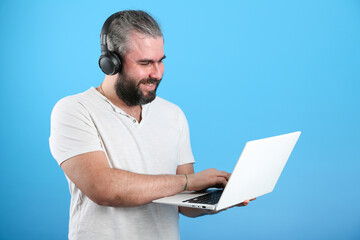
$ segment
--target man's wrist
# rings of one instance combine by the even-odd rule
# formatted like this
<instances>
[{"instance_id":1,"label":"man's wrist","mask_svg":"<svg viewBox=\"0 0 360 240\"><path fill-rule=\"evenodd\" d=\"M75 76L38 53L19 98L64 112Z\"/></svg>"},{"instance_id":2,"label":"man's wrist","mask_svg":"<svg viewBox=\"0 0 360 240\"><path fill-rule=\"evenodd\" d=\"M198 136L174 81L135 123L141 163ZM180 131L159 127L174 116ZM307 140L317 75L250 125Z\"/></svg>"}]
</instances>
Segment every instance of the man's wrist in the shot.
<instances>
[{"instance_id":1,"label":"man's wrist","mask_svg":"<svg viewBox=\"0 0 360 240\"><path fill-rule=\"evenodd\" d=\"M184 175L186 179L186 181L185 186L183 191L186 191L188 184L188 178L187 174L184 174Z\"/></svg>"}]
</instances>

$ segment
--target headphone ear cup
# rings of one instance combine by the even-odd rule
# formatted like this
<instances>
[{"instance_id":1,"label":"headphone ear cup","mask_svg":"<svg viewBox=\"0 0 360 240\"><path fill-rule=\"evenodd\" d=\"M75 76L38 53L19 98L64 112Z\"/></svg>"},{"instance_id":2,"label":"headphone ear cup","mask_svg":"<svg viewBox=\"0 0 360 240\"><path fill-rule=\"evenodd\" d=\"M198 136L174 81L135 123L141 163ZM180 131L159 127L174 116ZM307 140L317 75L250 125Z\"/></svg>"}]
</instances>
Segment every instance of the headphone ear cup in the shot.
<instances>
[{"instance_id":1,"label":"headphone ear cup","mask_svg":"<svg viewBox=\"0 0 360 240\"><path fill-rule=\"evenodd\" d=\"M107 53L100 56L99 61L99 65L102 71L107 75L113 75L121 71L121 61L117 55L111 52L107 52Z\"/></svg>"}]
</instances>

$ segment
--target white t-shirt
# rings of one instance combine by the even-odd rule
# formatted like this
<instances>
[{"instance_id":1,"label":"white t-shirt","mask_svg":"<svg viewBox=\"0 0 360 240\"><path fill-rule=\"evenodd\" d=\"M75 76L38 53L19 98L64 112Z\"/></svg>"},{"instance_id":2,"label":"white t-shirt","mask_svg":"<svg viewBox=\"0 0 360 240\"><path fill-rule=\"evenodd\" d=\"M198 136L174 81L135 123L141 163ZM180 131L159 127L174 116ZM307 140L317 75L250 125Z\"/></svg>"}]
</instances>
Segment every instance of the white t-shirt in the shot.
<instances>
[{"instance_id":1,"label":"white t-shirt","mask_svg":"<svg viewBox=\"0 0 360 240\"><path fill-rule=\"evenodd\" d=\"M91 151L104 151L112 168L120 169L143 174L176 174L177 166L194 162L190 144L189 131L187 121L183 113L179 107L165 100L158 97L152 102L142 106L142 119L140 123L112 103L93 87L83 93L63 98L55 105L51 117L51 125L50 148L53 155L59 165L64 161L74 156ZM109 207L97 205L85 195L68 179L71 196L69 232L69 239L157 239L179 239L178 214L178 207L152 203L138 207L125 208L119 207Z\"/></svg>"}]
</instances>

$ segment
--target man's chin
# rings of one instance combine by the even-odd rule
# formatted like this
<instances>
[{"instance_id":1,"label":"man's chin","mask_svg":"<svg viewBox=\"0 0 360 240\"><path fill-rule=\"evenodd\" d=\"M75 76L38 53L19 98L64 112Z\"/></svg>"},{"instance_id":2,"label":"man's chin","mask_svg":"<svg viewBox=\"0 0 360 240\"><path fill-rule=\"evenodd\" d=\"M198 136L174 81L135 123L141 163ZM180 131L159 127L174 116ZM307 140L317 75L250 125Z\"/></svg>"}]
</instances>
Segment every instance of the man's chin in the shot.
<instances>
[{"instance_id":1,"label":"man's chin","mask_svg":"<svg viewBox=\"0 0 360 240\"><path fill-rule=\"evenodd\" d=\"M154 96L150 96L142 99L141 103L142 105L147 104L153 101L154 99L155 101L156 95L152 95Z\"/></svg>"},{"instance_id":2,"label":"man's chin","mask_svg":"<svg viewBox=\"0 0 360 240\"><path fill-rule=\"evenodd\" d=\"M156 92L157 88L153 89L155 90L147 91L149 90L145 91L141 91L141 94L143 98L148 99L154 99L156 96Z\"/></svg>"}]
</instances>

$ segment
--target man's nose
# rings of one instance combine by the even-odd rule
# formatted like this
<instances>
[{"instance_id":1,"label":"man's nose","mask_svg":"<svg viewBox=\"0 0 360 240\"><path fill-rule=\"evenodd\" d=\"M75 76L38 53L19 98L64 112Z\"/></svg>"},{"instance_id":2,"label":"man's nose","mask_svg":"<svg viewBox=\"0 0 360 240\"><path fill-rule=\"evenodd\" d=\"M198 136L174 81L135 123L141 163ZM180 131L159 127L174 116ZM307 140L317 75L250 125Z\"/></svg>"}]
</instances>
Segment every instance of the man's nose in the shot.
<instances>
[{"instance_id":1,"label":"man's nose","mask_svg":"<svg viewBox=\"0 0 360 240\"><path fill-rule=\"evenodd\" d=\"M155 63L155 65L154 63L152 69L150 73L150 78L159 79L161 79L164 72L164 68L161 62L159 65L159 63Z\"/></svg>"}]
</instances>

